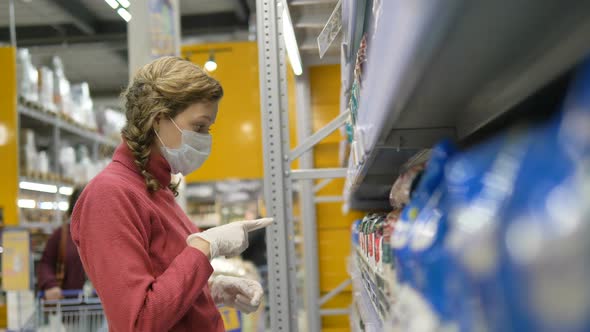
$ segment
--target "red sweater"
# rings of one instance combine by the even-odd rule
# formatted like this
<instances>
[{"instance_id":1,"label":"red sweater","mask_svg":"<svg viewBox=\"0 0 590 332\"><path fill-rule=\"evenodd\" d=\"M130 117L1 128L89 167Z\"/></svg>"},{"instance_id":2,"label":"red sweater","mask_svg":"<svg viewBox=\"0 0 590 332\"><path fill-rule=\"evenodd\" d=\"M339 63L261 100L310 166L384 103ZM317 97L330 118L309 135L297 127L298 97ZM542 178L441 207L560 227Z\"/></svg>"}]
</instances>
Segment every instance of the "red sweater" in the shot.
<instances>
[{"instance_id":1,"label":"red sweater","mask_svg":"<svg viewBox=\"0 0 590 332\"><path fill-rule=\"evenodd\" d=\"M144 180L133 161L133 156L124 142L116 150L111 163L86 186L74 209L71 227L72 237L78 248L84 267L102 302L109 324L109 331L115 332L122 331L224 331L223 322L208 288L208 280L213 270L207 257L197 249L187 246L185 240L188 235L198 231L178 205L170 189L162 189L152 194L148 193ZM162 156L158 154L150 157L148 169L164 187L171 182L170 166Z\"/></svg>"}]
</instances>

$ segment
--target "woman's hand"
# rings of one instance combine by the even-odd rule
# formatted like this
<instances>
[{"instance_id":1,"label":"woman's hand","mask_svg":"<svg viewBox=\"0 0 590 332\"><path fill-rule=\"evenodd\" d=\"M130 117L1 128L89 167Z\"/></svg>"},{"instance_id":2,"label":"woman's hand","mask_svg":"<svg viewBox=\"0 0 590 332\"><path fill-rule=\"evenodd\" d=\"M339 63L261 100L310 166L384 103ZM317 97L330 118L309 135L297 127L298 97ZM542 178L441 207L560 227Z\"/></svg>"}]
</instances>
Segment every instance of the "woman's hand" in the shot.
<instances>
[{"instance_id":1,"label":"woman's hand","mask_svg":"<svg viewBox=\"0 0 590 332\"><path fill-rule=\"evenodd\" d=\"M63 298L62 294L62 290L61 288L56 286L57 287L48 288L50 289L45 290L45 299L51 301L55 301L60 299Z\"/></svg>"},{"instance_id":2,"label":"woman's hand","mask_svg":"<svg viewBox=\"0 0 590 332\"><path fill-rule=\"evenodd\" d=\"M216 304L221 304L235 308L245 313L251 313L257 310L261 302L264 293L260 283L249 279L225 276L217 276L211 283L211 293Z\"/></svg>"},{"instance_id":3,"label":"woman's hand","mask_svg":"<svg viewBox=\"0 0 590 332\"><path fill-rule=\"evenodd\" d=\"M233 222L228 224L212 228L204 232L192 234L187 238L187 245L195 246L198 242L194 242L196 238L206 241L209 244L210 258L214 258L220 256L233 257L238 255L244 251L248 246L248 232L269 226L275 220L272 218L263 218L255 220Z\"/></svg>"}]
</instances>

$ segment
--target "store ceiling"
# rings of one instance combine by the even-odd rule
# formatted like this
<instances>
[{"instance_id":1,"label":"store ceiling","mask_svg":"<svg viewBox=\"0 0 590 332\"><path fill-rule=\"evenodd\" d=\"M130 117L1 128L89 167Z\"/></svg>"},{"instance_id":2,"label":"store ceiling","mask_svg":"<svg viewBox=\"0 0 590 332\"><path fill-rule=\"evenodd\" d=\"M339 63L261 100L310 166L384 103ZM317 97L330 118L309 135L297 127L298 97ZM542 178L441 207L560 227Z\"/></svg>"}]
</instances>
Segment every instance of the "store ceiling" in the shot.
<instances>
[{"instance_id":1,"label":"store ceiling","mask_svg":"<svg viewBox=\"0 0 590 332\"><path fill-rule=\"evenodd\" d=\"M62 56L68 78L73 82L88 81L93 95L111 96L118 94L128 80L127 58L126 24L103 0L15 0L15 12L17 39L18 46L30 48L37 65L47 64L52 55ZM255 0L180 0L183 41L190 42L199 42L243 39L248 38L249 15L255 11ZM298 42L304 63L312 63L319 60L316 39L338 0L289 0L289 4ZM9 42L9 1L0 1L0 44ZM337 60L338 48L333 46L327 55Z\"/></svg>"}]
</instances>

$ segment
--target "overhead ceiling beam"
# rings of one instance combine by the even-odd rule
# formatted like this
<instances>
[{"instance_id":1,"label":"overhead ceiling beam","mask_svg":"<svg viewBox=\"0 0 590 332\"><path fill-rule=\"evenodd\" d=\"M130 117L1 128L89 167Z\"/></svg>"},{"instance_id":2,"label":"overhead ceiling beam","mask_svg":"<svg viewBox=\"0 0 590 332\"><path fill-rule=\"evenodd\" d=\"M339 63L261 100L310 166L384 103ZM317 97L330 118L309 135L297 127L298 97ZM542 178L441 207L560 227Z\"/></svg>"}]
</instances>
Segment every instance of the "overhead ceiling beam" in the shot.
<instances>
[{"instance_id":1,"label":"overhead ceiling beam","mask_svg":"<svg viewBox=\"0 0 590 332\"><path fill-rule=\"evenodd\" d=\"M121 20L116 21L97 21L96 26L95 33L90 35L83 33L73 24L64 24L52 27L47 25L17 27L17 35L19 39L19 46L24 47L70 44L78 44L102 42L125 42L127 39L127 30L126 23ZM181 29L183 37L224 32L232 32L238 30L244 30L248 28L247 22L241 22L237 17L234 11L211 14L203 14L182 16L181 21ZM6 40L10 40L9 32L2 29L0 32L0 41Z\"/></svg>"},{"instance_id":2,"label":"overhead ceiling beam","mask_svg":"<svg viewBox=\"0 0 590 332\"><path fill-rule=\"evenodd\" d=\"M247 2L247 0L235 0L235 12L236 16L240 21L247 24L250 16L250 8Z\"/></svg>"},{"instance_id":3,"label":"overhead ceiling beam","mask_svg":"<svg viewBox=\"0 0 590 332\"><path fill-rule=\"evenodd\" d=\"M51 2L69 15L72 19L74 25L82 32L88 35L96 34L96 26L98 19L93 12L88 9L81 1L63 0L51 0Z\"/></svg>"}]
</instances>

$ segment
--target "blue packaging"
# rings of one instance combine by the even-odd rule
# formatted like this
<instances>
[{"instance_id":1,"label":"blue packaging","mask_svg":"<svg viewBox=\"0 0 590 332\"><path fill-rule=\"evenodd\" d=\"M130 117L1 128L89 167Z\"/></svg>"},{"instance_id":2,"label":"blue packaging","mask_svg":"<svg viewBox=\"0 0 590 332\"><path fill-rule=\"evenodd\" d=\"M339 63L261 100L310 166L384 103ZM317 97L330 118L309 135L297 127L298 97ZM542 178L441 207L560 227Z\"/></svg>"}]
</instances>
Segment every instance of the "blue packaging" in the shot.
<instances>
[{"instance_id":1,"label":"blue packaging","mask_svg":"<svg viewBox=\"0 0 590 332\"><path fill-rule=\"evenodd\" d=\"M411 260L412 255L410 245L415 220L418 216L420 212L428 202L431 196L442 180L444 172L444 166L450 155L455 152L455 148L450 141L443 141L433 148L430 159L424 172L416 188L408 205L403 209L392 236L391 245L396 264L398 279L402 282L406 282L415 287L415 279L412 272L414 268L411 266L414 264Z\"/></svg>"},{"instance_id":2,"label":"blue packaging","mask_svg":"<svg viewBox=\"0 0 590 332\"><path fill-rule=\"evenodd\" d=\"M586 61L580 68L565 100L562 111L547 127L542 129L536 139L529 146L516 182L512 199L506 210L506 223L502 230L503 250L505 256L504 271L498 277L508 299L509 320L513 322L513 331L548 331L575 332L590 331L590 131L590 61Z\"/></svg>"}]
</instances>

